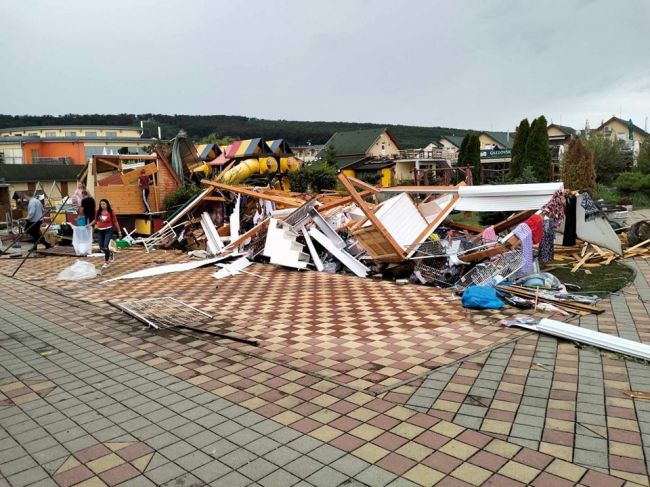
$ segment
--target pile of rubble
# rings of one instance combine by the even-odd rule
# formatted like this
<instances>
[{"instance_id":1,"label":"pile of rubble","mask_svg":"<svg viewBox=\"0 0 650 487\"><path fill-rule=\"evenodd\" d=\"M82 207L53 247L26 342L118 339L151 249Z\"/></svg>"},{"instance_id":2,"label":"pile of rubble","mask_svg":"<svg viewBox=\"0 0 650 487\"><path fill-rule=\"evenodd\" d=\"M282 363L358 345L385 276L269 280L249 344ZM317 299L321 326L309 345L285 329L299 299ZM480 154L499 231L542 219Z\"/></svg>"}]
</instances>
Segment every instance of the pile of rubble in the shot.
<instances>
[{"instance_id":1,"label":"pile of rubble","mask_svg":"<svg viewBox=\"0 0 650 487\"><path fill-rule=\"evenodd\" d=\"M562 265L562 259L579 257L575 266L589 266L596 257L607 263L622 255L621 242L587 194L565 191L561 183L479 186L406 186L379 188L340 173L339 180L345 191L302 194L268 188L236 186L208 180L201 181L206 188L169 219L161 230L148 238L134 241L144 245L147 251L158 248L182 248L199 261L145 270L117 278L142 277L216 263L221 269L213 275L219 279L242 272L254 261L298 269L312 269L322 272L346 272L361 277L389 277L397 280L454 289L460 292L474 286L489 286L512 304L523 307L538 306L571 313L599 312L593 300L567 294L559 282L539 273L543 264ZM454 222L449 215L459 212L500 212L511 215L495 225L485 228ZM563 297L530 291L530 275L537 276L546 292L563 292ZM648 241L626 251L634 256Z\"/></svg>"}]
</instances>

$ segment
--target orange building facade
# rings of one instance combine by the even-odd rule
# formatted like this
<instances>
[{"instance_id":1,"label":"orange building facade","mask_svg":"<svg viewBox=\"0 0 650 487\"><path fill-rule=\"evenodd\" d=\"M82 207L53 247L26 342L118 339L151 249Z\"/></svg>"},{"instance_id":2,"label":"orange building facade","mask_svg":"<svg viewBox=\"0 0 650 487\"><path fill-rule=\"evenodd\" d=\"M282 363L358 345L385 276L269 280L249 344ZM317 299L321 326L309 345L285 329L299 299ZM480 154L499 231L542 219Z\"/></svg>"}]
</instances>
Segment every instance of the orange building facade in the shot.
<instances>
[{"instance_id":1,"label":"orange building facade","mask_svg":"<svg viewBox=\"0 0 650 487\"><path fill-rule=\"evenodd\" d=\"M83 142L27 142L23 144L23 164L31 164L35 159L44 158L66 158L71 160L72 164L85 164L85 148Z\"/></svg>"}]
</instances>

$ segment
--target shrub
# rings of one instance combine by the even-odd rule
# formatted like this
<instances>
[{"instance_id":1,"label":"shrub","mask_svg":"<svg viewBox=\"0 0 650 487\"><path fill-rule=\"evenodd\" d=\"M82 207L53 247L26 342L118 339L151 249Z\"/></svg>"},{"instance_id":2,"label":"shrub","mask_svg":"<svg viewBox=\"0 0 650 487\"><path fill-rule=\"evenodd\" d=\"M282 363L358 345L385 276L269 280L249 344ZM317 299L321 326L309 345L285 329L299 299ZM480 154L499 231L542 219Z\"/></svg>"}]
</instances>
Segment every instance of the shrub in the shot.
<instances>
[{"instance_id":1,"label":"shrub","mask_svg":"<svg viewBox=\"0 0 650 487\"><path fill-rule=\"evenodd\" d=\"M596 185L595 165L593 153L584 145L580 139L572 139L569 144L568 150L564 157L561 175L565 186L571 189L587 189L592 194Z\"/></svg>"},{"instance_id":2,"label":"shrub","mask_svg":"<svg viewBox=\"0 0 650 487\"><path fill-rule=\"evenodd\" d=\"M309 191L318 192L328 189L335 189L337 182L337 172L336 167L328 164L321 163L321 164L306 165L302 166L299 170L289 174L289 178L291 190L304 193Z\"/></svg>"},{"instance_id":3,"label":"shrub","mask_svg":"<svg viewBox=\"0 0 650 487\"><path fill-rule=\"evenodd\" d=\"M190 185L184 185L180 187L175 191L164 198L163 205L166 211L166 219L169 219L176 211L187 203L193 196L202 191L200 187L191 183Z\"/></svg>"},{"instance_id":4,"label":"shrub","mask_svg":"<svg viewBox=\"0 0 650 487\"><path fill-rule=\"evenodd\" d=\"M632 191L636 191L636 187L638 183L638 180L641 175L639 173L629 172L623 172L616 178L615 185L618 190L624 192Z\"/></svg>"},{"instance_id":5,"label":"shrub","mask_svg":"<svg viewBox=\"0 0 650 487\"><path fill-rule=\"evenodd\" d=\"M516 184L527 184L538 183L539 181L532 167L530 166L525 166L521 171L519 176L513 179L512 182Z\"/></svg>"}]
</instances>

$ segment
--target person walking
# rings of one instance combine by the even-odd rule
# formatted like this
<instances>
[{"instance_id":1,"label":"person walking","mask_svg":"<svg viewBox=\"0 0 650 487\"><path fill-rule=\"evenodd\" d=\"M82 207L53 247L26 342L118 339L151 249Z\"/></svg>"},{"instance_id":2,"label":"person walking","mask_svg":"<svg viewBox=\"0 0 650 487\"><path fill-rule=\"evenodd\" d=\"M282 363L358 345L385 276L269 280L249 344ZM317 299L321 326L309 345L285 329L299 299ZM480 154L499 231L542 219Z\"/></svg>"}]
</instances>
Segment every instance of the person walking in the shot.
<instances>
[{"instance_id":1,"label":"person walking","mask_svg":"<svg viewBox=\"0 0 650 487\"><path fill-rule=\"evenodd\" d=\"M44 211L42 203L29 191L26 195L28 199L28 214L26 219L27 223L25 231L33 238L33 247L29 251L37 250L38 243L42 240L46 248L51 248L51 245L45 240L43 238L41 231L41 227L43 223Z\"/></svg>"},{"instance_id":2,"label":"person walking","mask_svg":"<svg viewBox=\"0 0 650 487\"><path fill-rule=\"evenodd\" d=\"M109 245L114 233L114 228L121 238L121 232L117 218L110 205L109 201L106 199L100 199L99 206L95 218L90 224L96 228L98 236L99 247L104 253L105 261L102 267L105 268L109 267L109 261L114 260L114 256L110 249Z\"/></svg>"},{"instance_id":3,"label":"person walking","mask_svg":"<svg viewBox=\"0 0 650 487\"><path fill-rule=\"evenodd\" d=\"M96 203L93 197L85 190L82 193L81 208L82 214L85 218L84 225L89 225L93 220L96 213Z\"/></svg>"},{"instance_id":4,"label":"person walking","mask_svg":"<svg viewBox=\"0 0 650 487\"><path fill-rule=\"evenodd\" d=\"M146 213L151 213L151 209L148 200L149 193L150 179L146 173L144 169L142 169L139 176L138 183L142 193L142 197Z\"/></svg>"}]
</instances>

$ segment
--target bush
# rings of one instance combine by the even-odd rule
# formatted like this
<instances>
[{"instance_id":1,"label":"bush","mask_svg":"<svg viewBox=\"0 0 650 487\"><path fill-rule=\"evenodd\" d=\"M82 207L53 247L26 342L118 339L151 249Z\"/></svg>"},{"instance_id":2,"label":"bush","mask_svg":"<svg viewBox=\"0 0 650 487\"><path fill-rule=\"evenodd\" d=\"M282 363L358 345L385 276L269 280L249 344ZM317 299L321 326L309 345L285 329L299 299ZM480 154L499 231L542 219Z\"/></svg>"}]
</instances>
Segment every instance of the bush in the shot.
<instances>
[{"instance_id":1,"label":"bush","mask_svg":"<svg viewBox=\"0 0 650 487\"><path fill-rule=\"evenodd\" d=\"M624 192L630 192L637 191L637 187L640 176L642 178L641 174L632 172L624 172L619 175L615 181L615 185L618 190Z\"/></svg>"},{"instance_id":2,"label":"bush","mask_svg":"<svg viewBox=\"0 0 650 487\"><path fill-rule=\"evenodd\" d=\"M532 167L530 166L525 166L521 171L520 175L511 181L515 184L529 184L538 183L539 181Z\"/></svg>"},{"instance_id":3,"label":"bush","mask_svg":"<svg viewBox=\"0 0 650 487\"><path fill-rule=\"evenodd\" d=\"M176 211L187 203L193 196L202 191L200 187L191 183L190 185L183 185L176 190L165 197L163 202L163 206L166 211L166 219L169 219Z\"/></svg>"},{"instance_id":4,"label":"bush","mask_svg":"<svg viewBox=\"0 0 650 487\"><path fill-rule=\"evenodd\" d=\"M361 171L356 173L356 177L360 180L372 185L376 185L380 183L381 177L381 173L377 172L367 171Z\"/></svg>"},{"instance_id":5,"label":"bush","mask_svg":"<svg viewBox=\"0 0 650 487\"><path fill-rule=\"evenodd\" d=\"M292 192L293 191L304 193L309 191L316 192L320 192L327 189L334 189L337 184L337 172L336 167L328 164L321 163L307 166L302 166L299 170L289 174L289 179Z\"/></svg>"}]
</instances>

